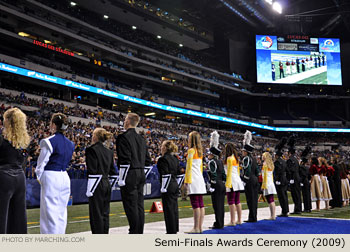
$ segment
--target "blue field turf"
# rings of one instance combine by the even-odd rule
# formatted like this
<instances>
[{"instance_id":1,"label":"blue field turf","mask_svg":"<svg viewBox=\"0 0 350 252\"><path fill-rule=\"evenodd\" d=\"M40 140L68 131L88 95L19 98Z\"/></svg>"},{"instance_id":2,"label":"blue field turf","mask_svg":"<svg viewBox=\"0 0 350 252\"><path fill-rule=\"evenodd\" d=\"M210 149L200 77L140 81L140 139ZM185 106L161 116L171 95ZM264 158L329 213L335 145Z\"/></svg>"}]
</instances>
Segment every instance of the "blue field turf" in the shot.
<instances>
[{"instance_id":1,"label":"blue field turf","mask_svg":"<svg viewBox=\"0 0 350 252\"><path fill-rule=\"evenodd\" d=\"M207 234L350 234L350 220L323 219L317 218L301 218L291 217L285 218L281 217L283 218L278 218L274 221L264 220L259 221L255 223L244 223L241 225L237 225L233 227L224 227L223 229L207 230L202 233Z\"/></svg>"}]
</instances>

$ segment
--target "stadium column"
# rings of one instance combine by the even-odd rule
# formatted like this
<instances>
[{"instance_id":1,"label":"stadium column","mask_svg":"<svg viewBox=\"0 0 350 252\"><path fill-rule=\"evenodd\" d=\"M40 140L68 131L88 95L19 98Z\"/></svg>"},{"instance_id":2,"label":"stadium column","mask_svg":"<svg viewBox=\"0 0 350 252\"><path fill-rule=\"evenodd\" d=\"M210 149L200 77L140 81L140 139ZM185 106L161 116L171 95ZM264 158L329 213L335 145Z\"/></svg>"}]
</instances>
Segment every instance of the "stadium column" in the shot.
<instances>
[{"instance_id":1,"label":"stadium column","mask_svg":"<svg viewBox=\"0 0 350 252\"><path fill-rule=\"evenodd\" d=\"M71 100L72 99L71 94L71 89L67 88L63 91L63 100Z\"/></svg>"}]
</instances>

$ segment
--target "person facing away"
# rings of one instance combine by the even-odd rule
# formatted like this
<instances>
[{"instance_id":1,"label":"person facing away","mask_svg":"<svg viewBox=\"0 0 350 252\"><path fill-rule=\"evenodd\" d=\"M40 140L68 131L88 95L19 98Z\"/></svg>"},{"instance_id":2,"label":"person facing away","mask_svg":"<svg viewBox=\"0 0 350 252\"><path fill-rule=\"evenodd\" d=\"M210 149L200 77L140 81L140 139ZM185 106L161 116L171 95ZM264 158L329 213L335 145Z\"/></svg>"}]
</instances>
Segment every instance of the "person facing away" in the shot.
<instances>
[{"instance_id":1,"label":"person facing away","mask_svg":"<svg viewBox=\"0 0 350 252\"><path fill-rule=\"evenodd\" d=\"M0 137L0 234L27 234L26 197L26 181L22 165L25 161L22 150L27 148L30 142L30 138L27 131L26 122L26 116L19 108L10 108L4 114L3 131Z\"/></svg>"},{"instance_id":2,"label":"person facing away","mask_svg":"<svg viewBox=\"0 0 350 252\"><path fill-rule=\"evenodd\" d=\"M108 132L103 128L97 128L93 131L92 140L92 145L86 148L85 152L88 178L88 182L86 195L89 199L89 213L91 230L93 234L109 234L109 216L110 210L111 186L115 185L117 178L116 171L114 165L114 155L113 151L105 147L104 143L112 137L112 133Z\"/></svg>"},{"instance_id":3,"label":"person facing away","mask_svg":"<svg viewBox=\"0 0 350 252\"><path fill-rule=\"evenodd\" d=\"M142 234L144 229L144 220L145 216L144 211L144 197L143 193L146 176L145 169L147 174L152 167L151 164L151 159L144 138L135 131L140 119L138 115L134 113L128 113L124 121L124 128L126 131L118 136L116 140L117 154L118 158L119 178L118 184L120 188L123 205L128 221L130 227L129 230L129 234Z\"/></svg>"}]
</instances>

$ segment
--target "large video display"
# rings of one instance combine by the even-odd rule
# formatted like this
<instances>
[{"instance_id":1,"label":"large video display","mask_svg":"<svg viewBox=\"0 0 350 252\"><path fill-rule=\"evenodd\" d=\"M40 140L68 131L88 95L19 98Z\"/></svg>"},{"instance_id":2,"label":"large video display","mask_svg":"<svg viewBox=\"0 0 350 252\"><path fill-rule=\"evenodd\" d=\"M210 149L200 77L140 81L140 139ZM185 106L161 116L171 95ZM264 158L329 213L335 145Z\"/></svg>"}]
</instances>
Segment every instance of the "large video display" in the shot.
<instances>
[{"instance_id":1,"label":"large video display","mask_svg":"<svg viewBox=\"0 0 350 252\"><path fill-rule=\"evenodd\" d=\"M341 70L340 47L340 43L339 39L329 38L318 38L306 36L292 35L284 36L256 35L257 74L257 83L294 84L332 85L342 85Z\"/></svg>"}]
</instances>

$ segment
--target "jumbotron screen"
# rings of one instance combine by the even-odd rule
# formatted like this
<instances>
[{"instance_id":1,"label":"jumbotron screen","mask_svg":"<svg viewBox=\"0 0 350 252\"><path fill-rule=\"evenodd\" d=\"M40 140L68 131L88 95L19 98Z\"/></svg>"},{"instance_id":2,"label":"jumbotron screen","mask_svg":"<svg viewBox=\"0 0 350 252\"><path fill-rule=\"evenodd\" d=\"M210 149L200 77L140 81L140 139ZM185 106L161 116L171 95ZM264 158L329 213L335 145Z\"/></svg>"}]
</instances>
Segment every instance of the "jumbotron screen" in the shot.
<instances>
[{"instance_id":1,"label":"jumbotron screen","mask_svg":"<svg viewBox=\"0 0 350 252\"><path fill-rule=\"evenodd\" d=\"M340 50L340 43L339 39L329 38L318 38L306 36L292 35L284 36L256 35L257 74L257 83L288 84L302 84L325 85L342 85Z\"/></svg>"}]
</instances>

